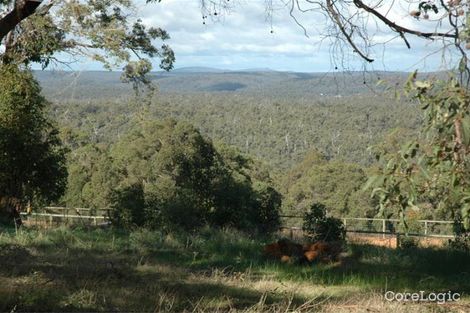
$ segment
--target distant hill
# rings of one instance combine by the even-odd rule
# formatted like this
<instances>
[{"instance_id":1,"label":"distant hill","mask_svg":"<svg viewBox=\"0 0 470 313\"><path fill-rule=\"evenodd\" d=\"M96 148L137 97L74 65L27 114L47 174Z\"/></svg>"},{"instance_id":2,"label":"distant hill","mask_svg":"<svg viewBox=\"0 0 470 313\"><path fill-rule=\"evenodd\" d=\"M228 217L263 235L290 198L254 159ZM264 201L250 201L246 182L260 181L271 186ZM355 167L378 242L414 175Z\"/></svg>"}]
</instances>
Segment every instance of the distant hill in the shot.
<instances>
[{"instance_id":1,"label":"distant hill","mask_svg":"<svg viewBox=\"0 0 470 313\"><path fill-rule=\"evenodd\" d=\"M226 70L222 69L207 67L184 67L180 68L174 69L170 72L175 73L215 73L228 72L231 70ZM161 73L167 73L165 72L158 72Z\"/></svg>"},{"instance_id":2,"label":"distant hill","mask_svg":"<svg viewBox=\"0 0 470 313\"><path fill-rule=\"evenodd\" d=\"M232 71L208 68L190 67L167 72L156 72L151 75L151 79L156 82L161 93L177 94L194 93L239 93L269 97L340 97L373 93L379 90L376 84L378 80L383 79L391 82L402 81L407 77L407 73L378 72L360 73L312 73L282 72L272 71L268 69ZM77 72L68 72L36 71L35 74L42 86L47 97L52 100L82 100L104 98L110 100L133 96L132 86L120 82L120 72L91 71Z\"/></svg>"}]
</instances>

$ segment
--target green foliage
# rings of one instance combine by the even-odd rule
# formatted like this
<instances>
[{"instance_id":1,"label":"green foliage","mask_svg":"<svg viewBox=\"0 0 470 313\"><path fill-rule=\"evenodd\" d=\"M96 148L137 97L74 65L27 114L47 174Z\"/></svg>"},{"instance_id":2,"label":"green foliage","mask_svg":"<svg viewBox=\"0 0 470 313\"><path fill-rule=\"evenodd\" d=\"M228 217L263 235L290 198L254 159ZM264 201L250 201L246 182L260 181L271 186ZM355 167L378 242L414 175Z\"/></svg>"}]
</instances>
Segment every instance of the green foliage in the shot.
<instances>
[{"instance_id":1,"label":"green foliage","mask_svg":"<svg viewBox=\"0 0 470 313\"><path fill-rule=\"evenodd\" d=\"M138 120L133 128L117 142L109 147L88 145L79 148L70 155L69 162L70 166L69 187L64 200L68 205L89 205L93 207L111 207L114 224L126 227L143 226L165 230L180 229L191 231L209 225L220 227L230 227L253 231L270 232L277 230L279 223L279 212L281 204L281 196L274 188L268 172L258 163L242 155L235 149L222 145L217 149L190 124L173 120L161 122L149 120Z\"/></svg>"},{"instance_id":2,"label":"green foliage","mask_svg":"<svg viewBox=\"0 0 470 313\"><path fill-rule=\"evenodd\" d=\"M113 190L110 201L110 206L114 209L111 213L111 217L115 225L119 227L128 227L144 225L146 221L145 202L143 187L137 184Z\"/></svg>"},{"instance_id":3,"label":"green foliage","mask_svg":"<svg viewBox=\"0 0 470 313\"><path fill-rule=\"evenodd\" d=\"M470 117L470 97L467 89L461 87L455 80L443 81L417 81L415 72L407 82L405 90L422 104L422 108L424 112L424 122L421 138L414 139L402 146L400 150L390 155L382 157L382 174L370 178L369 185L374 185L373 195L377 196L380 200L381 212L385 214L385 210L398 211L402 219L410 208L420 212L420 207L428 207L435 211L440 212L442 217L454 219L461 217L466 229L470 227L470 159L470 152L467 135L467 121Z\"/></svg>"},{"instance_id":4,"label":"green foliage","mask_svg":"<svg viewBox=\"0 0 470 313\"><path fill-rule=\"evenodd\" d=\"M461 216L459 216L454 220L454 224L453 226L454 230L455 238L449 240L448 245L449 248L456 251L460 251L466 253L470 253L470 231L464 227Z\"/></svg>"},{"instance_id":5,"label":"green foliage","mask_svg":"<svg viewBox=\"0 0 470 313\"><path fill-rule=\"evenodd\" d=\"M344 216L348 215L357 216L367 216L374 215L374 210L368 194L362 190L362 186L366 181L367 177L364 169L358 165L345 163L340 161L332 161L328 162L315 151L307 155L304 161L294 168L285 176L283 184L286 195L284 210L290 213L294 213L304 212L309 209L312 203L319 202L323 203L332 211L329 213L337 216Z\"/></svg>"},{"instance_id":6,"label":"green foliage","mask_svg":"<svg viewBox=\"0 0 470 313\"><path fill-rule=\"evenodd\" d=\"M308 92L295 84L313 83L316 78L304 81L289 79L278 73L271 74L251 73L214 75L206 74L168 74L157 80L163 89L172 87L178 94L161 93L148 109L145 116L159 119L174 118L178 120L190 120L200 131L203 136L237 147L238 151L230 152L220 144L215 147L230 175L218 173L218 184L214 180L213 192L221 195L213 198L220 203L213 205L219 210L211 209L211 224L239 222L246 219L240 215L248 209L219 209L234 207L242 208L255 207L255 197L250 196L254 181L247 176L263 181L268 177L275 178L276 187L285 197L282 210L286 213L300 214L312 203L318 201L326 204L334 216L361 216L372 217L377 213L375 199L370 199L369 193L361 190L369 171L366 167L374 161L374 154L366 149L370 144L379 142L391 129L400 126L400 130L393 141L398 141L404 134L412 133L417 122L416 105L396 103L388 99L362 95L339 98L325 97L315 101L300 98L300 91ZM109 205L104 199L116 183L115 170L100 170L102 166L83 166L78 164L87 164L88 152L83 152L85 142L93 142L97 150L89 164L100 163L109 164L109 149L136 127L137 106L121 100L111 101L112 95L123 95L132 91L116 84L119 80L117 74L83 73L85 80L79 80L77 88L65 89L61 97L96 97L102 100L85 98L81 101L71 101L67 105L57 104L55 114L64 127L63 137L73 150L77 150L69 160L69 169L77 172L74 179L84 176L88 187L69 185L79 202L67 201L71 205L78 205L102 207ZM250 83L263 77L267 86L249 85L253 93L186 93L182 86L187 86L191 90L217 82L216 77L220 81L250 79ZM296 90L291 97L277 95L255 96L254 91L274 84L278 79ZM114 182L106 185L84 173L100 171L102 177ZM334 83L328 79L324 84L316 85L315 93L323 89L334 92ZM40 72L41 77L49 77L43 80L49 87L51 97L59 97L55 93L48 73ZM259 165L243 155L240 151L260 159L267 163L269 167ZM60 80L53 78L54 85L71 81L67 73L59 74ZM89 194L86 199L78 197L84 191ZM135 138L132 144L140 145L142 140ZM287 174L282 173L292 166Z\"/></svg>"},{"instance_id":7,"label":"green foliage","mask_svg":"<svg viewBox=\"0 0 470 313\"><path fill-rule=\"evenodd\" d=\"M40 94L40 87L29 71L19 69L14 65L0 66L0 196L7 197L14 197L22 200L41 201L55 201L64 193L66 179L65 156L65 151L60 142L57 129L48 118L48 108L49 104Z\"/></svg>"},{"instance_id":8,"label":"green foliage","mask_svg":"<svg viewBox=\"0 0 470 313\"><path fill-rule=\"evenodd\" d=\"M470 253L470 232L466 232L458 235L453 239L449 240L448 247L449 248L456 251L460 251L466 253Z\"/></svg>"},{"instance_id":9,"label":"green foliage","mask_svg":"<svg viewBox=\"0 0 470 313\"><path fill-rule=\"evenodd\" d=\"M405 214L404 223L399 223L399 224L396 230L397 231L401 233L408 234L422 234L424 231L423 227L423 223L417 221L424 219L421 212L425 210L415 210L409 209Z\"/></svg>"},{"instance_id":10,"label":"green foliage","mask_svg":"<svg viewBox=\"0 0 470 313\"><path fill-rule=\"evenodd\" d=\"M125 187L133 185L138 185L142 193L142 201L139 201L140 205L129 208L125 208L126 203L120 203L115 208L119 210L122 206L126 209L145 211L145 218L141 220L132 220L133 224L141 226L145 225L155 227L163 225L170 228L179 227L189 230L196 228L205 223L204 219L211 205L211 183L215 176L216 166L216 156L213 146L201 136L198 131L188 124L175 122L170 120L163 123L145 121L143 126L139 125L120 141L113 146L110 153L116 173L119 178L119 185ZM160 215L160 219L155 217Z\"/></svg>"},{"instance_id":11,"label":"green foliage","mask_svg":"<svg viewBox=\"0 0 470 313\"><path fill-rule=\"evenodd\" d=\"M415 104L396 103L388 98L359 95L340 98L324 97L313 101L299 96L308 92L318 93L323 89L333 92L338 88L327 76L321 85L313 74L311 79L299 81L280 73L220 74L180 74L172 73L158 79L161 89L172 90L179 94L161 93L148 109L146 116L150 118L174 118L180 120L190 120L200 131L203 136L235 146L245 153L263 160L271 166L260 171L259 162L251 164L238 152L233 152L233 157L218 144L216 148L230 174L218 175L219 184L214 184L214 193L218 192L222 195L214 198L221 203L213 207L253 207L254 200L247 201L252 183L246 176L275 177L278 190L284 195L283 208L285 213L301 214L311 203L319 201L326 204L334 216L361 216L372 217L377 214L376 199L370 199L370 193L361 190L367 175L372 171L367 168L374 160L376 150L383 150L390 155L406 136L412 138L418 121ZM79 181L79 188L69 184L78 202L66 201L72 205L104 207L108 205L105 199L113 187L119 183L110 164L109 148L113 146L136 126L136 106L121 100L109 100L115 95L123 96L132 90L118 85L118 74L82 73L83 77L74 88L66 89L72 75L63 73L52 79L49 73L40 72L45 85L49 87L51 97L83 99L55 105L55 117L60 120L64 130L62 136L72 150L76 150L69 159L69 168L76 172L75 178L84 177L87 183L86 189ZM208 85L231 80L238 81L249 81L250 92L203 93L195 91ZM219 224L223 221L241 221L240 214L248 210L211 210L211 223ZM278 95L255 96L254 92L265 87L271 92L275 93L274 84L278 80L290 86L294 90L281 89L290 97ZM378 143L392 129L397 129L379 149L366 150L370 144ZM59 95L53 91L54 84L63 84L64 92ZM91 146L84 148L86 142L92 142L96 153L87 152ZM318 83L313 91L306 88L303 83ZM86 173L100 171L102 178L97 179ZM109 166L109 171L102 166L90 165L103 162ZM78 197L83 191L87 194L86 199ZM286 175L281 172L295 165ZM255 85L262 77L264 85ZM105 179L111 180L110 184L101 183ZM88 163L86 155L94 155ZM440 218L448 217L435 214ZM137 138L135 144L141 144Z\"/></svg>"},{"instance_id":12,"label":"green foliage","mask_svg":"<svg viewBox=\"0 0 470 313\"><path fill-rule=\"evenodd\" d=\"M112 160L109 155L107 146L81 143L68 154L67 167L69 174L67 180L67 189L61 201L72 206L99 208L104 208L109 205L108 200L110 199L113 186L117 186L118 178L114 173L112 169Z\"/></svg>"},{"instance_id":13,"label":"green foliage","mask_svg":"<svg viewBox=\"0 0 470 313\"><path fill-rule=\"evenodd\" d=\"M269 184L264 182L259 182L253 185L254 190L255 204L252 210L251 217L252 217L251 222L261 233L266 234L272 233L278 230L281 225L281 223L279 215L282 203L282 197L280 193Z\"/></svg>"},{"instance_id":14,"label":"green foliage","mask_svg":"<svg viewBox=\"0 0 470 313\"><path fill-rule=\"evenodd\" d=\"M408 236L399 236L398 241L399 248L403 250L407 250L412 251L417 249L418 247L418 240L415 238Z\"/></svg>"},{"instance_id":15,"label":"green foliage","mask_svg":"<svg viewBox=\"0 0 470 313\"><path fill-rule=\"evenodd\" d=\"M220 173L214 184L214 196L215 202L214 209L211 213L211 224L227 226L234 228L240 228L265 233L269 233L277 230L280 225L279 215L282 202L282 196L273 186L273 182L268 170L265 165L242 154L238 149L221 144L218 144L217 149L222 161Z\"/></svg>"},{"instance_id":16,"label":"green foliage","mask_svg":"<svg viewBox=\"0 0 470 313\"><path fill-rule=\"evenodd\" d=\"M308 238L313 241L344 241L346 233L344 226L341 220L333 217L327 216L326 208L323 204L319 203L314 203L311 207L309 211L305 213L303 220L303 231L306 232Z\"/></svg>"}]
</instances>

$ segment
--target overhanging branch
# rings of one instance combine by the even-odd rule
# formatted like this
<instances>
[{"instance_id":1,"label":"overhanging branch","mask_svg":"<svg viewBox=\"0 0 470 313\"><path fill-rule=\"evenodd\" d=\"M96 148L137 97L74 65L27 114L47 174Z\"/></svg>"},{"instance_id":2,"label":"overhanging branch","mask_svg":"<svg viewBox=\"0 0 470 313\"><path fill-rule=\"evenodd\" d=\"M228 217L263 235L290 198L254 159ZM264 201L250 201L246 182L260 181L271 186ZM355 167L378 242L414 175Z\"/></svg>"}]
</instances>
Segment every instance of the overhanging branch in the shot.
<instances>
[{"instance_id":1,"label":"overhanging branch","mask_svg":"<svg viewBox=\"0 0 470 313\"><path fill-rule=\"evenodd\" d=\"M374 62L374 59L369 58L366 54L361 51L354 42L352 38L352 33L348 33L345 26L341 20L341 18L339 14L336 10L331 0L326 0L327 5L327 9L330 14L330 15L350 45L351 45L355 52L356 52L365 60L370 63Z\"/></svg>"},{"instance_id":2,"label":"overhanging branch","mask_svg":"<svg viewBox=\"0 0 470 313\"><path fill-rule=\"evenodd\" d=\"M7 14L7 15L0 19L0 43L10 31L14 30L17 25L22 21L34 13L36 9L44 0L19 0L15 2L14 9Z\"/></svg>"},{"instance_id":3,"label":"overhanging branch","mask_svg":"<svg viewBox=\"0 0 470 313\"><path fill-rule=\"evenodd\" d=\"M410 34L430 39L437 37L452 38L454 39L458 36L454 33L432 32L422 32L404 27L396 24L373 8L365 4L360 0L353 0L353 1L357 8L361 9L375 16L376 17L393 30L397 32L404 38L404 34Z\"/></svg>"}]
</instances>

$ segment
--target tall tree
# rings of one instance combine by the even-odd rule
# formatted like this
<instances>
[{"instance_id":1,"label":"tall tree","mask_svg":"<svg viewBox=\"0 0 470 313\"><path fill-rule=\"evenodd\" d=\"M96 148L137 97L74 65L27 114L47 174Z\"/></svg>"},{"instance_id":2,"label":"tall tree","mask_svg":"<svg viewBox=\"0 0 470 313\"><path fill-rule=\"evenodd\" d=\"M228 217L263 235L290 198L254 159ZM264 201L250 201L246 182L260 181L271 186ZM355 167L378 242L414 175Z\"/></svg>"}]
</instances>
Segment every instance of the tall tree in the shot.
<instances>
[{"instance_id":1,"label":"tall tree","mask_svg":"<svg viewBox=\"0 0 470 313\"><path fill-rule=\"evenodd\" d=\"M14 65L1 65L0 70L0 204L3 212L7 211L9 217L13 217L19 222L19 211L26 201L36 201L40 200L51 201L57 199L64 192L66 175L65 162L65 152L60 143L57 130L47 116L47 102L40 94L40 88L30 72L21 70Z\"/></svg>"}]
</instances>

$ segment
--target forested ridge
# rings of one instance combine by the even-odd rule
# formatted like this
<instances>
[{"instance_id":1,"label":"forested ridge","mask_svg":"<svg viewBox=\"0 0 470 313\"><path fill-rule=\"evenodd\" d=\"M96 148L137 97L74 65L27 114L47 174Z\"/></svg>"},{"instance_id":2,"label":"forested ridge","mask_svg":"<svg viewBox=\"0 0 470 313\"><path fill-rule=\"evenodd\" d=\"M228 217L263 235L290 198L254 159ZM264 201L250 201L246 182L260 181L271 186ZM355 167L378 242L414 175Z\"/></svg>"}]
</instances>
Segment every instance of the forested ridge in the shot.
<instances>
[{"instance_id":1,"label":"forested ridge","mask_svg":"<svg viewBox=\"0 0 470 313\"><path fill-rule=\"evenodd\" d=\"M378 92L375 81L362 84L363 74L348 74L340 75L272 72L220 73L191 73L166 74L160 79L156 80L159 90L150 107L150 114L157 119L174 118L189 121L212 139L236 146L243 152L262 159L275 168L284 170L299 162L312 148L321 151L327 159L337 159L369 166L374 158L367 148L380 142L384 135L396 128L416 129L420 122L419 108L408 101L397 101L391 93L385 95ZM130 87L119 82L118 73L95 72L73 73L60 73L38 72L38 76L48 98L53 100L53 111L60 122L83 136L88 136L91 142L111 143L129 127L129 122L142 105L136 102ZM206 86L242 83L247 84L243 90L205 92ZM374 74L375 80L379 76L390 81L397 78L395 74L384 75ZM298 80L302 75L319 78ZM247 76L261 78L246 81ZM58 83L63 85L56 89Z\"/></svg>"}]
</instances>

